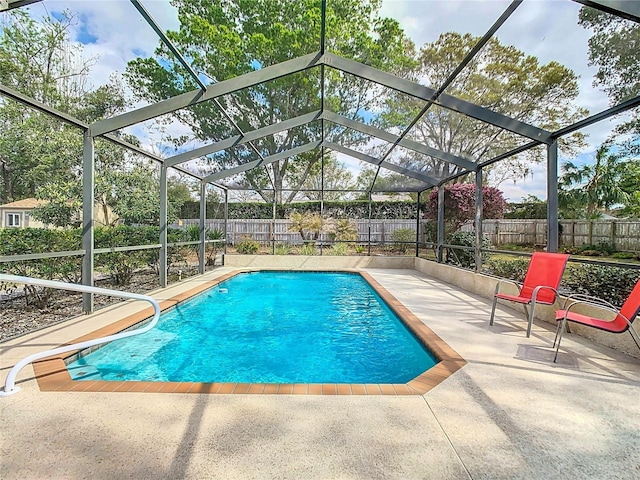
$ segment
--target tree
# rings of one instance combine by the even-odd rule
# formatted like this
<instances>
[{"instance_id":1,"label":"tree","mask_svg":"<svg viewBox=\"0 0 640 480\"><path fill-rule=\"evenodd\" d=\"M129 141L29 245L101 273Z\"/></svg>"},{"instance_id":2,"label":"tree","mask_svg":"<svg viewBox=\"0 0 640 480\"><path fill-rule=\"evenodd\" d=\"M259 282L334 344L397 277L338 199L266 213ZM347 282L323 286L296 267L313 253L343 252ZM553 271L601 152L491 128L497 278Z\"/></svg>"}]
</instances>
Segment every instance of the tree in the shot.
<instances>
[{"instance_id":1,"label":"tree","mask_svg":"<svg viewBox=\"0 0 640 480\"><path fill-rule=\"evenodd\" d=\"M169 31L167 35L192 63L195 70L215 82L236 77L255 70L320 50L321 5L318 0L291 1L287 0L175 0L181 24L178 31ZM336 0L327 3L326 22L327 50L392 72L407 71L412 65L412 45L395 20L378 17L381 0ZM216 99L244 132L321 108L319 100L320 68L287 76ZM153 102L174 96L198 87L162 43L154 58L138 59L129 63L125 74L131 87L142 99ZM246 172L232 180L259 191L266 202L274 201L263 189L275 188L275 203L284 205L292 200L319 163L320 151L312 151ZM352 118L362 119L362 114L379 103L379 96L370 94L365 81L325 67L325 106L335 111L345 112ZM238 133L214 102L204 102L177 112L173 115L191 127L198 141L215 141ZM254 144L264 158L320 138L320 122L313 123L258 140ZM209 169L221 170L259 158L252 149L243 147L221 152L208 160ZM325 125L327 136L342 129ZM293 190L286 196L282 195L283 187Z\"/></svg>"},{"instance_id":2,"label":"tree","mask_svg":"<svg viewBox=\"0 0 640 480\"><path fill-rule=\"evenodd\" d=\"M504 218L515 219L547 219L547 201L540 199L534 195L529 195L519 203L507 203L507 211L504 216Z\"/></svg>"},{"instance_id":3,"label":"tree","mask_svg":"<svg viewBox=\"0 0 640 480\"><path fill-rule=\"evenodd\" d=\"M63 12L57 21L47 18L38 23L25 12L13 10L4 15L0 28L0 82L17 90L47 105L72 114L76 114L84 103L84 94L86 90L86 75L92 61L83 59L81 48L68 43L68 33L75 20L69 12ZM0 139L0 172L2 179L0 186L0 204L34 195L39 186L54 179L64 184L72 179L72 167L77 166L83 138L79 131L45 114L31 110L11 100L5 99L0 104L0 127L3 133Z\"/></svg>"},{"instance_id":4,"label":"tree","mask_svg":"<svg viewBox=\"0 0 640 480\"><path fill-rule=\"evenodd\" d=\"M583 7L580 11L578 24L595 32L588 42L590 64L598 67L594 80L594 85L602 87L609 97L611 105L615 105L634 97L640 95L640 24L635 22L588 7ZM637 108L630 110L631 120L620 125L617 129L617 133L631 133L640 134L640 112Z\"/></svg>"},{"instance_id":5,"label":"tree","mask_svg":"<svg viewBox=\"0 0 640 480\"><path fill-rule=\"evenodd\" d=\"M13 10L5 17L0 34L0 81L50 106L68 113L82 121L89 123L121 113L127 105L124 88L118 77L113 75L108 83L91 90L88 86L88 76L93 60L84 60L82 47L69 43L69 32L76 19L71 13L65 12L54 19L47 17L40 21L33 20L24 12ZM0 105L0 123L3 133L0 140L1 203L31 196L46 200L47 204L34 210L34 217L54 226L74 226L78 224L82 205L81 171L83 139L81 130L63 123L48 115L31 110L11 100L5 100ZM127 223L157 223L159 216L159 191L157 174L149 173L149 166L147 162L119 146L101 139L95 139L95 177L94 204L103 211L104 218L112 223L116 220L110 213L111 209ZM138 142L133 136L118 134L124 139L137 146ZM174 215L178 202L169 202L169 216Z\"/></svg>"},{"instance_id":6,"label":"tree","mask_svg":"<svg viewBox=\"0 0 640 480\"><path fill-rule=\"evenodd\" d=\"M537 58L523 53L514 47L503 45L493 37L447 88L446 93L530 124L552 131L582 118L587 112L574 106L574 100L579 92L577 77L574 72L556 62L540 64ZM409 138L438 149L477 162L481 162L525 143L527 139L491 125L434 105L410 132ZM425 84L437 89L480 39L471 35L450 32L442 34L435 42L425 44L420 51L420 62L415 74ZM397 162L404 166L438 178L442 178L460 172L460 167L434 158L406 151L397 155ZM381 124L382 128L409 124L421 106L403 96L394 96L387 101ZM496 184L505 179L525 176L529 171L528 162L539 162L543 158L533 150L507 161L499 162L492 167L490 182ZM581 135L574 135L564 139L561 146L568 155L573 148L581 143Z\"/></svg>"},{"instance_id":7,"label":"tree","mask_svg":"<svg viewBox=\"0 0 640 480\"><path fill-rule=\"evenodd\" d=\"M354 187L353 176L343 163L338 161L334 154L325 155L324 166L319 162L315 164L303 183L302 188L304 191L304 196L309 200L318 202L321 198L321 189L337 191L325 191L322 197L323 201L336 201L345 199L346 192Z\"/></svg>"},{"instance_id":8,"label":"tree","mask_svg":"<svg viewBox=\"0 0 640 480\"><path fill-rule=\"evenodd\" d=\"M602 209L607 209L616 204L623 204L628 201L629 196L620 186L626 167L626 162L622 162L619 156L610 152L611 145L603 143L596 152L594 163L580 166L572 162L566 161L562 166L563 173L559 181L559 198L560 206L574 213L575 217L583 216L589 219L600 218Z\"/></svg>"},{"instance_id":9,"label":"tree","mask_svg":"<svg viewBox=\"0 0 640 480\"><path fill-rule=\"evenodd\" d=\"M466 222L475 218L475 195L476 189L475 184L455 184L453 185L444 186L444 209L445 231L447 236L455 232ZM483 202L483 218L503 218L506 207L506 202L501 191L495 187L483 186L482 190ZM428 199L425 209L425 217L431 220L437 220L438 216L438 193L437 189L433 189Z\"/></svg>"},{"instance_id":10,"label":"tree","mask_svg":"<svg viewBox=\"0 0 640 480\"><path fill-rule=\"evenodd\" d=\"M623 215L635 218L640 218L640 158L632 158L625 162L624 166L622 168L622 177L620 183L620 188L628 195L627 200L620 212Z\"/></svg>"}]
</instances>

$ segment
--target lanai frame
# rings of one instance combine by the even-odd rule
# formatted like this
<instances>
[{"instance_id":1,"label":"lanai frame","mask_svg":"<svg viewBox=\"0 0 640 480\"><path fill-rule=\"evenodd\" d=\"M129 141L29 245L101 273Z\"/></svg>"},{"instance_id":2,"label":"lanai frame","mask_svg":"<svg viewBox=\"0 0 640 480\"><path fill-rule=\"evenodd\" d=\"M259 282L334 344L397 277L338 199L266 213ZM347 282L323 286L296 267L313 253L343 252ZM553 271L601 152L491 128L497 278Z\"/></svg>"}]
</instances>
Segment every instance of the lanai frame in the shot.
<instances>
[{"instance_id":1,"label":"lanai frame","mask_svg":"<svg viewBox=\"0 0 640 480\"><path fill-rule=\"evenodd\" d=\"M83 220L82 251L0 257L0 261L18 261L69 255L83 255L82 283L91 287L94 283L94 255L111 249L94 249L93 193L94 189L94 141L98 136L160 164L160 236L158 244L134 247L116 247L122 251L144 248L160 248L160 286L167 287L167 176L169 167L200 181L200 273L204 273L206 187L212 185L223 190L225 201L225 224L228 217L228 195L230 187L221 183L224 178L314 149L333 150L376 166L376 177L383 168L421 182L419 187L407 187L402 191L418 193L417 209L422 194L432 188L438 188L437 261L443 262L444 236L444 192L443 185L463 175L474 174L476 186L475 230L476 234L476 270L480 270L482 263L482 188L483 168L543 144L547 153L547 250L553 252L558 251L558 140L564 136L640 105L640 95L553 132L547 131L444 93L447 88L524 0L514 0L437 90L401 78L355 61L327 52L325 24L327 0L321 0L322 20L319 51L210 85L205 85L185 58L138 0L130 1L200 88L123 114L88 124L25 95L8 86L0 84L0 94L54 117L83 131ZM219 97L272 80L315 68L320 69L320 83L321 109L313 112L247 132L242 131L218 101ZM115 136L111 132L206 101L214 102L237 132L235 136L167 158L161 158ZM400 135L394 135L366 124L345 117L326 108L324 100L325 68L332 68L426 102L424 106ZM529 139L528 143L480 163L437 150L406 138L411 128L418 123L433 105L456 112ZM252 143L262 137L319 120L322 126L322 139L265 158ZM256 155L256 160L202 177L179 166L193 159L242 144L248 145ZM381 158L376 158L332 142L325 138L325 122L343 126L385 141L392 145ZM397 146L434 157L455 166L455 173L440 179L391 163L386 160ZM636 22L640 22L640 2L626 2L622 0L570 0ZM0 0L0 11L22 7L42 0ZM93 311L93 295L83 293L83 308L85 312ZM416 257L420 239L416 236ZM368 195L375 191L372 183Z\"/></svg>"}]
</instances>

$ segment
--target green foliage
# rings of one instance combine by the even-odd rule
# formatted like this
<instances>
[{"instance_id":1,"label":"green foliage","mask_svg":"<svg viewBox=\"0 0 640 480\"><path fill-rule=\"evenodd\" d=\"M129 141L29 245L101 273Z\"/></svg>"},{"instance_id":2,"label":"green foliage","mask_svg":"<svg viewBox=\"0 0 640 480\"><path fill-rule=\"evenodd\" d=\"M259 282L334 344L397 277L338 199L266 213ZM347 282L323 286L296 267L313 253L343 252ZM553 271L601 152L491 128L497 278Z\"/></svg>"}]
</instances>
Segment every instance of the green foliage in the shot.
<instances>
[{"instance_id":1,"label":"green foliage","mask_svg":"<svg viewBox=\"0 0 640 480\"><path fill-rule=\"evenodd\" d=\"M616 267L582 264L579 265L569 265L566 273L563 279L563 287L576 293L580 293L595 296L603 299L619 307L623 304L634 286L640 277L640 271Z\"/></svg>"},{"instance_id":2,"label":"green foliage","mask_svg":"<svg viewBox=\"0 0 640 480\"><path fill-rule=\"evenodd\" d=\"M372 218L381 219L416 219L416 203L409 201L371 202ZM327 217L338 218L369 218L369 201L356 200L358 201L338 201L324 202L324 212ZM245 202L228 203L229 219L273 219L273 207L271 203ZM307 212L316 213L320 211L320 203L313 201L308 202L297 202L293 204L276 207L276 218L288 218L294 212ZM184 204L180 210L179 217L183 219L190 219L199 218L199 202L189 201ZM216 203L207 203L207 219L219 219L224 217L224 205Z\"/></svg>"},{"instance_id":3,"label":"green foliage","mask_svg":"<svg viewBox=\"0 0 640 480\"><path fill-rule=\"evenodd\" d=\"M402 253L406 253L409 249L411 247L410 243L415 244L416 236L415 230L408 228L401 228L394 230L391 234L391 239L393 243L393 249L397 251Z\"/></svg>"},{"instance_id":4,"label":"green foliage","mask_svg":"<svg viewBox=\"0 0 640 480\"><path fill-rule=\"evenodd\" d=\"M329 254L331 255L338 256L345 256L349 255L349 245L346 243L334 243L329 250Z\"/></svg>"},{"instance_id":5,"label":"green foliage","mask_svg":"<svg viewBox=\"0 0 640 480\"><path fill-rule=\"evenodd\" d=\"M70 251L79 250L81 246L81 230L54 230L30 228L20 229L6 228L0 230L0 256ZM8 274L31 277L75 283L79 282L80 278L82 256L66 256L68 257L50 258L37 260L5 262L0 263L0 272ZM24 287L25 302L42 310L47 307L53 293L52 289L29 286ZM0 290L12 291L15 286L0 281Z\"/></svg>"},{"instance_id":6,"label":"green foliage","mask_svg":"<svg viewBox=\"0 0 640 480\"><path fill-rule=\"evenodd\" d=\"M289 255L292 251L292 247L290 244L286 243L277 243L274 249L275 255Z\"/></svg>"},{"instance_id":7,"label":"green foliage","mask_svg":"<svg viewBox=\"0 0 640 480\"><path fill-rule=\"evenodd\" d=\"M468 268L475 266L475 251L471 250L452 248L448 248L447 253L447 262L456 263L463 267ZM453 245L457 245L469 247L475 247L476 243L476 235L475 231L468 232L458 231L453 234L449 239L449 243ZM487 237L483 237L482 244L482 249L489 249L491 246L489 239ZM489 259L489 255L487 252L482 252L482 258L483 262Z\"/></svg>"},{"instance_id":8,"label":"green foliage","mask_svg":"<svg viewBox=\"0 0 640 480\"><path fill-rule=\"evenodd\" d=\"M309 243L306 243L299 247L300 255L311 256L319 254L316 248L313 244Z\"/></svg>"},{"instance_id":9,"label":"green foliage","mask_svg":"<svg viewBox=\"0 0 640 480\"><path fill-rule=\"evenodd\" d=\"M256 254L259 250L259 242L256 241L249 237L243 237L240 242L237 242L236 249L239 254Z\"/></svg>"},{"instance_id":10,"label":"green foliage","mask_svg":"<svg viewBox=\"0 0 640 480\"><path fill-rule=\"evenodd\" d=\"M636 259L640 259L640 257L637 253L629 252L616 252L612 254L611 253L611 257L617 259L627 260Z\"/></svg>"},{"instance_id":11,"label":"green foliage","mask_svg":"<svg viewBox=\"0 0 640 480\"><path fill-rule=\"evenodd\" d=\"M585 256L609 256L615 252L615 248L607 242L602 242L596 245L590 244L585 244L575 247L567 247L563 249L565 253L582 255Z\"/></svg>"},{"instance_id":12,"label":"green foliage","mask_svg":"<svg viewBox=\"0 0 640 480\"><path fill-rule=\"evenodd\" d=\"M521 282L523 281L529 266L530 260L529 258L517 258L519 259L510 260L492 259L487 262L486 267L489 273L501 278L505 278L513 280L517 282Z\"/></svg>"},{"instance_id":13,"label":"green foliage","mask_svg":"<svg viewBox=\"0 0 640 480\"><path fill-rule=\"evenodd\" d=\"M308 240L317 240L321 231L324 227L326 220L316 213L306 212L300 212L294 211L289 218L291 224L288 231L295 231L299 233L303 241Z\"/></svg>"},{"instance_id":14,"label":"green foliage","mask_svg":"<svg viewBox=\"0 0 640 480\"><path fill-rule=\"evenodd\" d=\"M331 222L331 235L334 240L341 241L351 242L357 240L358 235L357 226L351 219L338 219Z\"/></svg>"},{"instance_id":15,"label":"green foliage","mask_svg":"<svg viewBox=\"0 0 640 480\"><path fill-rule=\"evenodd\" d=\"M122 251L95 254L95 266L103 269L109 273L112 284L120 286L129 284L136 270L156 262L158 254L157 249L144 250ZM107 248L153 244L158 243L159 231L158 227L135 227L120 225L116 227L103 227L94 229L95 248Z\"/></svg>"},{"instance_id":16,"label":"green foliage","mask_svg":"<svg viewBox=\"0 0 640 480\"><path fill-rule=\"evenodd\" d=\"M33 209L32 216L47 225L52 225L56 227L65 227L69 226L76 227L80 226L80 221L78 213L82 207L81 202L77 199L82 198L82 194L79 190L80 186L77 182L73 181L50 183L41 186L37 192L37 198L47 202Z\"/></svg>"},{"instance_id":17,"label":"green foliage","mask_svg":"<svg viewBox=\"0 0 640 480\"><path fill-rule=\"evenodd\" d=\"M620 156L610 153L610 145L603 144L596 152L593 164L577 165L568 161L562 165L563 172L559 182L559 204L562 209L571 213L573 218L580 218L595 219L601 217L601 211L619 203L624 204L629 201L629 194L620 187L626 171L626 162L622 162Z\"/></svg>"},{"instance_id":18,"label":"green foliage","mask_svg":"<svg viewBox=\"0 0 640 480\"><path fill-rule=\"evenodd\" d=\"M590 64L598 67L594 81L595 85L603 87L610 99L611 104L615 105L634 97L640 95L640 63L638 59L638 46L640 42L640 24L602 11L587 7L580 9L579 24L586 28L593 30L594 34L588 41ZM630 120L619 126L616 133L640 133L640 116L637 109L629 110Z\"/></svg>"},{"instance_id":19,"label":"green foliage","mask_svg":"<svg viewBox=\"0 0 640 480\"><path fill-rule=\"evenodd\" d=\"M505 219L547 219L547 202L539 199L533 195L529 195L520 203L507 203L507 209L504 215Z\"/></svg>"}]
</instances>

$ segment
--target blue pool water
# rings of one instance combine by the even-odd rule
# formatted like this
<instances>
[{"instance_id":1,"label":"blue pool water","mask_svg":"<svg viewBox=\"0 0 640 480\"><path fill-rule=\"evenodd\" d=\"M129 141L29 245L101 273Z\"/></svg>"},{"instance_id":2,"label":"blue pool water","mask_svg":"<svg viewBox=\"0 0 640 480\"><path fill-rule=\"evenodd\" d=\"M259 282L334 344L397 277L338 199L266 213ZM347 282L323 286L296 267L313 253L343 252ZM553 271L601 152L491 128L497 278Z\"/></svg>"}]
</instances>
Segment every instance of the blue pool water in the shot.
<instances>
[{"instance_id":1,"label":"blue pool water","mask_svg":"<svg viewBox=\"0 0 640 480\"><path fill-rule=\"evenodd\" d=\"M344 273L288 272L258 272L238 275L162 315L158 325L150 332L111 343L68 365L69 372L75 380L114 380L265 383L405 383L434 365L437 361L412 335L363 278L358 275Z\"/></svg>"}]
</instances>

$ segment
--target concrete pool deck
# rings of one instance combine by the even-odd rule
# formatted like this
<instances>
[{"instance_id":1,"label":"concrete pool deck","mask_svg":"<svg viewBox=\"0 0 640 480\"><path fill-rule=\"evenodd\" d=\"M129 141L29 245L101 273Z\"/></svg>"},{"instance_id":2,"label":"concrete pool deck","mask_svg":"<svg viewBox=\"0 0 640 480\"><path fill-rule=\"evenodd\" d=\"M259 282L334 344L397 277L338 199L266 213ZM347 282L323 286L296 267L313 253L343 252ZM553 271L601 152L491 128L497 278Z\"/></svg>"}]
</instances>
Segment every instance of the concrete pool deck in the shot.
<instances>
[{"instance_id":1,"label":"concrete pool deck","mask_svg":"<svg viewBox=\"0 0 640 480\"><path fill-rule=\"evenodd\" d=\"M557 364L552 364L554 332L543 324L535 324L531 338L525 338L526 323L520 313L499 306L494 327L488 327L491 302L414 270L366 269L368 273L463 357L468 364L424 395L390 396L206 395L202 394L114 392L41 392L29 365L18 377L20 393L0 399L0 479L93 479L326 478L431 478L435 479L496 478L603 478L634 479L640 477L640 361L574 335L565 336ZM95 316L78 318L0 345L2 381L13 364L31 353L63 344L147 306L130 303L104 310ZM200 278L185 281L153 296L164 301L203 281L231 271L223 267Z\"/></svg>"}]
</instances>

